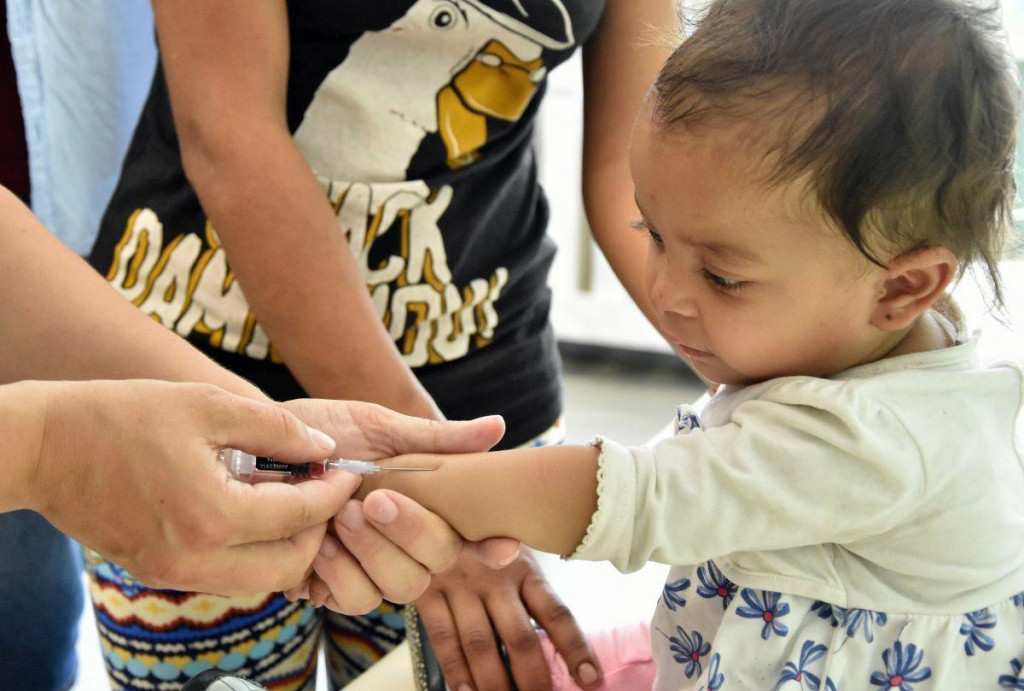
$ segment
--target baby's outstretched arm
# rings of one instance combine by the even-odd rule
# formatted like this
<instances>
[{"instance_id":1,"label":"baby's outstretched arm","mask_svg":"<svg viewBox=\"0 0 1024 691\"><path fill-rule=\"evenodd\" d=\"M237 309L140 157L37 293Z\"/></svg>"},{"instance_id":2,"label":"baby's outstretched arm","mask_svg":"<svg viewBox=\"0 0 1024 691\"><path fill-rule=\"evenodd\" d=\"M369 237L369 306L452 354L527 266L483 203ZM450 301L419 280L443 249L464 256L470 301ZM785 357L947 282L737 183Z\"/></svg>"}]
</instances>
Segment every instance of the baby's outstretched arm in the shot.
<instances>
[{"instance_id":1,"label":"baby's outstretched arm","mask_svg":"<svg viewBox=\"0 0 1024 691\"><path fill-rule=\"evenodd\" d=\"M453 527L471 541L498 536L511 537L539 550L565 555L572 553L581 541L597 507L597 488L598 448L567 445L461 455L406 455L386 461L381 465L433 467L435 472L382 472L365 479L357 495L361 499L373 490L385 488L405 494L446 519Z\"/></svg>"}]
</instances>

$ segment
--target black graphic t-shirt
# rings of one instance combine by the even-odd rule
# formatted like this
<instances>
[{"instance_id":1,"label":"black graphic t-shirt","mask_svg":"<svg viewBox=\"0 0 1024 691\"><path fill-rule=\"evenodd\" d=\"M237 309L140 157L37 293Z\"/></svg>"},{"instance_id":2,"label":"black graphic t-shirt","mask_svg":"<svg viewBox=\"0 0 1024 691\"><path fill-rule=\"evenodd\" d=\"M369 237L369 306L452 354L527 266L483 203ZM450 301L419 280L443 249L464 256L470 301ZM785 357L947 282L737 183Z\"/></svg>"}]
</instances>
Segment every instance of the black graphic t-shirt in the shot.
<instances>
[{"instance_id":1,"label":"black graphic t-shirt","mask_svg":"<svg viewBox=\"0 0 1024 691\"><path fill-rule=\"evenodd\" d=\"M505 415L509 430L502 446L516 445L542 432L555 420L561 409L558 359L548 318L550 296L546 279L555 248L545 234L549 208L537 181L531 133L549 70L568 58L595 29L605 4L600 0L297 0L288 3L291 45L287 101L288 121L295 140L323 187L368 287L372 303L401 353L447 416L457 420L493 413ZM306 395L279 359L240 290L224 251L184 174L163 73L160 66L89 260L123 296L228 367L280 400Z\"/></svg>"}]
</instances>

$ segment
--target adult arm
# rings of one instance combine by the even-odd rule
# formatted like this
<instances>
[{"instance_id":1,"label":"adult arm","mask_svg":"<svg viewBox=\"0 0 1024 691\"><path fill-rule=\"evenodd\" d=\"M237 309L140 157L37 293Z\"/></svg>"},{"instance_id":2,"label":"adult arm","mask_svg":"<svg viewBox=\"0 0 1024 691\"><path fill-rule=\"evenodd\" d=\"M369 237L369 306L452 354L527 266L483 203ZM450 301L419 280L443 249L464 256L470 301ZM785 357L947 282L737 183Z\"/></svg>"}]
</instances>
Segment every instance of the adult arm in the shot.
<instances>
[{"instance_id":1,"label":"adult arm","mask_svg":"<svg viewBox=\"0 0 1024 691\"><path fill-rule=\"evenodd\" d=\"M659 326L644 289L643 280L648 244L645 236L631 230L628 223L639 218L629 167L629 143L635 117L643 98L670 52L664 47L665 37L677 24L677 15L672 0L608 0L604 16L597 31L584 47L584 117L583 194L585 211L595 239L616 275L631 297L655 327Z\"/></svg>"},{"instance_id":2,"label":"adult arm","mask_svg":"<svg viewBox=\"0 0 1024 691\"><path fill-rule=\"evenodd\" d=\"M8 191L0 187L0 344L0 384L27 379L66 380L147 378L174 381L202 381L251 398L264 399L264 395L250 383L225 370L170 331L142 315L131 303L123 299L94 271L46 229L21 201Z\"/></svg>"},{"instance_id":3,"label":"adult arm","mask_svg":"<svg viewBox=\"0 0 1024 691\"><path fill-rule=\"evenodd\" d=\"M371 401L408 414L440 419L440 412L401 358L372 305L362 277L324 191L292 139L285 116L289 49L287 7L281 0L157 0L153 3L159 42L186 173L229 256L233 270L255 315L289 368L307 392L316 397Z\"/></svg>"}]
</instances>

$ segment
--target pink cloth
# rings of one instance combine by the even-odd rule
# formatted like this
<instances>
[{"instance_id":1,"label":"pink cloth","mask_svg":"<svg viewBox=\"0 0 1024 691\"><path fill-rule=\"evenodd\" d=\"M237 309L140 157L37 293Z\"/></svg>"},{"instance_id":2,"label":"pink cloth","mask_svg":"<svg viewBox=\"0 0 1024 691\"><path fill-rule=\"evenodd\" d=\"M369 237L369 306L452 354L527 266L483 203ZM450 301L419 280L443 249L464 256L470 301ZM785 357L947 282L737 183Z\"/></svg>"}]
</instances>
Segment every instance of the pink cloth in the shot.
<instances>
[{"instance_id":1,"label":"pink cloth","mask_svg":"<svg viewBox=\"0 0 1024 691\"><path fill-rule=\"evenodd\" d=\"M656 670L652 656L648 623L642 622L636 624L590 634L587 637L603 672L603 683L587 691L650 691L655 680ZM581 689L548 638L542 635L541 640L543 649L552 671L552 691Z\"/></svg>"}]
</instances>

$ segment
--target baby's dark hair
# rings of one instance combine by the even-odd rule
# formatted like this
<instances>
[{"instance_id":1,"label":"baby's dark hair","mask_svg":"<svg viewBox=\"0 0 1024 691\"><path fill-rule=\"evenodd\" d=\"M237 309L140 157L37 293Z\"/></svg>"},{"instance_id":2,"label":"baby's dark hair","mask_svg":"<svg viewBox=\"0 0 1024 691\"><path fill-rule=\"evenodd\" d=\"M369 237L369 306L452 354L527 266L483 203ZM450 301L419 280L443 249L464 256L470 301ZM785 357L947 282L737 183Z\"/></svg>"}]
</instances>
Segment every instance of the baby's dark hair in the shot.
<instances>
[{"instance_id":1,"label":"baby's dark hair","mask_svg":"<svg viewBox=\"0 0 1024 691\"><path fill-rule=\"evenodd\" d=\"M806 179L821 207L866 257L881 266L879 248L898 252L931 245L944 245L960 259L960 274L976 262L990 281L996 306L1004 304L997 262L1012 222L1018 86L1012 59L1004 41L997 10L952 0L716 0L665 64L655 83L655 118L659 125L712 126L734 119L763 122L765 160L772 160L768 183Z\"/></svg>"}]
</instances>

